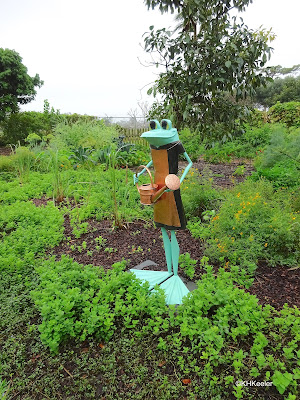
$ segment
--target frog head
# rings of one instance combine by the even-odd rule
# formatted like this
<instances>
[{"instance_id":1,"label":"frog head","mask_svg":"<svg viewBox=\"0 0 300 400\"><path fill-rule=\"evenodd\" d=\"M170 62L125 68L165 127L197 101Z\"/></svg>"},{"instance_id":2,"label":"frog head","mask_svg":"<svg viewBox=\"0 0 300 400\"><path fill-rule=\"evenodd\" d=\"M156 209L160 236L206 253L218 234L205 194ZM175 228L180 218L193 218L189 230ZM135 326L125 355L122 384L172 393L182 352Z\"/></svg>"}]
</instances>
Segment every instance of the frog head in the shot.
<instances>
[{"instance_id":1,"label":"frog head","mask_svg":"<svg viewBox=\"0 0 300 400\"><path fill-rule=\"evenodd\" d=\"M141 137L148 141L152 146L159 147L174 142L179 141L178 133L176 128L172 128L172 124L170 120L164 119L160 123L156 120L150 120L150 126L151 130L143 133Z\"/></svg>"}]
</instances>

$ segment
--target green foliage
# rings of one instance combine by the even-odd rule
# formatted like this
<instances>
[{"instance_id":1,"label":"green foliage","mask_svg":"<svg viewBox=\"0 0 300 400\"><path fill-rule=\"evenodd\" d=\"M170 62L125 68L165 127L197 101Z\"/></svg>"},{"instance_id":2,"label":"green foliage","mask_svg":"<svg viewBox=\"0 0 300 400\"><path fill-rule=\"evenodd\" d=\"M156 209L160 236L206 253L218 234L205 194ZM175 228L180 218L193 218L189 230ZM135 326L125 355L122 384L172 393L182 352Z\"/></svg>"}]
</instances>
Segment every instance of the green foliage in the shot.
<instances>
[{"instance_id":1,"label":"green foliage","mask_svg":"<svg viewBox=\"0 0 300 400\"><path fill-rule=\"evenodd\" d=\"M48 101L44 99L44 109L43 113L31 111L27 112L13 113L0 124L3 131L3 136L2 141L6 144L13 144L29 142L30 146L32 147L36 146L38 142L42 142L42 144L48 143L52 137L51 135L54 127L58 122L60 118L59 110L55 111L53 107L50 110L50 105Z\"/></svg>"},{"instance_id":2,"label":"green foliage","mask_svg":"<svg viewBox=\"0 0 300 400\"><path fill-rule=\"evenodd\" d=\"M42 140L42 139L38 134L34 133L31 133L27 136L26 141L28 144L29 142L30 147L33 147L40 143Z\"/></svg>"},{"instance_id":3,"label":"green foliage","mask_svg":"<svg viewBox=\"0 0 300 400\"><path fill-rule=\"evenodd\" d=\"M264 123L266 124L259 124L259 126L255 126L247 124L245 125L243 134L237 137L231 138L233 139L224 143L220 142L216 142L212 147L206 149L204 153L204 157L206 161L214 163L225 162L230 162L233 157L240 158L246 158L250 159L254 158L257 154L262 152L265 146L269 144L272 133L277 130L284 127L281 125Z\"/></svg>"},{"instance_id":4,"label":"green foliage","mask_svg":"<svg viewBox=\"0 0 300 400\"><path fill-rule=\"evenodd\" d=\"M0 377L0 395L1 399L5 400L6 398L7 400L7 396L9 392L9 386L5 379L3 381Z\"/></svg>"},{"instance_id":5,"label":"green foliage","mask_svg":"<svg viewBox=\"0 0 300 400\"><path fill-rule=\"evenodd\" d=\"M270 140L270 144L265 149L265 150L255 162L255 166L257 171L253 176L252 179L256 180L260 177L264 177L272 182L275 187L295 187L299 185L300 177L300 128L292 130L289 133L284 129L279 126L274 130Z\"/></svg>"},{"instance_id":6,"label":"green foliage","mask_svg":"<svg viewBox=\"0 0 300 400\"><path fill-rule=\"evenodd\" d=\"M179 132L180 139L185 149L192 161L196 161L204 151L204 146L200 141L200 136L198 132L192 132L189 128L185 128Z\"/></svg>"},{"instance_id":7,"label":"green foliage","mask_svg":"<svg viewBox=\"0 0 300 400\"><path fill-rule=\"evenodd\" d=\"M149 296L147 285L141 285L134 275L123 271L126 263L122 262L113 265L111 270L105 273L103 269L90 266L82 266L63 256L60 262L56 262L52 259L43 263L37 270L40 276L40 283L38 289L32 292L33 298L43 317L43 321L39 328L42 340L53 352L57 352L60 343L70 337L75 337L83 341L89 336L94 334L98 340L107 341L111 338L116 330L125 327L129 329L134 328L141 319L148 317L152 318L163 313L166 308L164 296L159 290Z\"/></svg>"},{"instance_id":8,"label":"green foliage","mask_svg":"<svg viewBox=\"0 0 300 400\"><path fill-rule=\"evenodd\" d=\"M109 127L105 125L103 121L86 121L80 120L70 125L65 119L64 121L57 124L54 130L54 138L50 143L60 149L69 149L82 147L93 148L97 150L102 148L110 144L114 138L118 136L117 130L111 126Z\"/></svg>"},{"instance_id":9,"label":"green foliage","mask_svg":"<svg viewBox=\"0 0 300 400\"><path fill-rule=\"evenodd\" d=\"M45 249L53 247L59 243L63 236L63 217L59 211L50 202L46 207L38 208L32 203L19 201L8 205L2 205L0 209L0 271L8 270L13 271L23 268L25 262L32 263L36 254L42 255Z\"/></svg>"},{"instance_id":10,"label":"green foliage","mask_svg":"<svg viewBox=\"0 0 300 400\"><path fill-rule=\"evenodd\" d=\"M12 156L14 168L15 172L19 179L21 184L22 183L28 179L29 174L30 170L34 164L35 162L35 156L28 148L20 146L19 146L15 148L15 154Z\"/></svg>"},{"instance_id":11,"label":"green foliage","mask_svg":"<svg viewBox=\"0 0 300 400\"><path fill-rule=\"evenodd\" d=\"M86 147L79 146L78 148L73 150L71 155L67 158L73 161L73 168L76 169L81 165L84 166L84 165L88 166L90 164L94 165L96 163L92 160L91 155L94 150L95 149L84 148Z\"/></svg>"},{"instance_id":12,"label":"green foliage","mask_svg":"<svg viewBox=\"0 0 300 400\"><path fill-rule=\"evenodd\" d=\"M270 108L268 113L271 120L271 121L276 122L284 123L288 127L294 126L299 128L300 124L300 102L292 101L294 102L283 103L277 102L274 106Z\"/></svg>"},{"instance_id":13,"label":"green foliage","mask_svg":"<svg viewBox=\"0 0 300 400\"><path fill-rule=\"evenodd\" d=\"M236 186L233 190L229 192L218 213L211 221L209 246L206 251L208 256L218 261L222 257L232 263L237 263L248 269L259 260L265 260L272 265L298 265L300 254L299 240L300 234L300 215L292 210L288 193L274 192L272 184L265 181L252 182L247 181Z\"/></svg>"},{"instance_id":14,"label":"green foliage","mask_svg":"<svg viewBox=\"0 0 300 400\"><path fill-rule=\"evenodd\" d=\"M44 114L38 112L32 111L27 112L22 112L10 115L6 120L1 123L1 126L3 130L3 140L5 144L16 144L20 141L23 145L26 139L29 135L34 133L42 137L44 133L48 132L49 127L44 115Z\"/></svg>"},{"instance_id":15,"label":"green foliage","mask_svg":"<svg viewBox=\"0 0 300 400\"><path fill-rule=\"evenodd\" d=\"M293 102L300 102L300 76L296 77L289 76L284 78L277 78L272 82L268 82L266 86L258 88L254 97L254 102L260 105L265 107L269 107L273 106L278 102L282 103Z\"/></svg>"},{"instance_id":16,"label":"green foliage","mask_svg":"<svg viewBox=\"0 0 300 400\"><path fill-rule=\"evenodd\" d=\"M197 260L192 260L189 253L184 253L179 255L179 265L180 267L184 272L187 276L188 278L193 279L193 278L195 274L195 267L197 263Z\"/></svg>"},{"instance_id":17,"label":"green foliage","mask_svg":"<svg viewBox=\"0 0 300 400\"><path fill-rule=\"evenodd\" d=\"M200 174L195 168L191 168L189 172L181 186L181 193L186 215L189 218L196 217L200 217L203 212L217 208L223 196L218 190L212 187L213 178L207 169L204 169Z\"/></svg>"},{"instance_id":18,"label":"green foliage","mask_svg":"<svg viewBox=\"0 0 300 400\"><path fill-rule=\"evenodd\" d=\"M256 31L250 30L243 22L231 17L230 11L233 9L241 11L249 4L250 0L232 1L222 4L216 0L209 2L198 0L193 0L186 2L160 0L156 1L146 0L147 7L158 7L162 13L177 10L179 25L171 31L165 28L156 30L151 25L150 30L144 40L146 51L160 57L152 63L165 66L166 70L160 74L153 87L149 89L148 94L163 95L163 108L168 111L175 126L180 129L187 125L192 129L199 128L200 133L210 138L226 139L227 135L235 133L240 129L240 119L245 119L249 113L249 109L239 101L254 94L256 88L270 79L257 72L258 68L264 66L270 56L271 50L268 44L274 37L271 31L260 30ZM228 93L236 99L230 101Z\"/></svg>"},{"instance_id":19,"label":"green foliage","mask_svg":"<svg viewBox=\"0 0 300 400\"><path fill-rule=\"evenodd\" d=\"M290 400L296 400L299 371L297 367L299 330L299 309L286 307L280 312L258 305L258 299L237 287L245 284L247 274L237 267L231 266L230 273L221 268L218 272L208 265L208 258L203 258L199 265L206 271L197 284L197 289L189 294L180 307L166 307L163 295L158 288L153 294L131 274L124 271L125 263L119 263L106 272L100 267L79 265L64 255L59 262L52 258L44 261L45 251L58 244L63 237L63 215L68 214L78 235L89 228L85 219L91 216L101 219L113 216L112 202L107 193L110 189L110 172L98 167L90 171L82 168L76 171L60 167L60 173L68 183L68 189L77 207L57 209L51 201L45 206L37 207L26 199L52 195L53 171L43 174L29 170L28 179L21 186L18 179L7 182L0 178L0 332L1 391L9 389L9 396L19 395L32 398L42 396L56 399L58 395L74 399L82 395L86 398L97 398L100 385L102 395L111 400L128 395L128 383L132 384L133 390L129 393L138 400L148 397L162 399L181 398L183 393L190 397L216 400L238 397L258 399L282 393ZM287 193L274 194L270 184L247 182L229 195L224 204L228 201L227 208L217 213L211 212L219 208L219 198L212 204L210 200L213 194L200 194L201 210L195 203L193 213L204 220L207 230L228 213L233 221L242 201L259 190L268 207L257 196L257 209L246 215L243 223L263 232L266 227L265 216L275 219L280 209L283 217L274 224L274 228L283 227L269 234L268 246L290 244L288 257L296 257L294 244L299 236L299 214L290 212L290 199ZM121 212L132 218L149 218L153 211L138 206L138 194L132 182L126 185L126 171L114 169L117 186L116 196ZM181 189L183 194L200 182L201 191L212 190L209 176L199 178L193 170L187 178L188 190ZM273 388L245 387L241 390L235 385L236 381L250 380L252 376L258 381L272 381ZM188 274L192 275L195 262L186 254L181 256L181 263ZM67 386L62 376L66 369L73 375L73 385ZM96 241L98 248L110 245L99 235ZM86 252L88 244L83 240L79 250ZM38 337L39 333L48 348L44 349ZM247 240L243 247L252 251ZM185 385L181 380L187 378L191 382ZM118 250L107 246L107 252ZM220 237L226 237L225 232L220 230ZM30 385L38 378L38 385ZM56 355L49 354L49 347ZM30 293L36 304L32 304Z\"/></svg>"},{"instance_id":20,"label":"green foliage","mask_svg":"<svg viewBox=\"0 0 300 400\"><path fill-rule=\"evenodd\" d=\"M217 399L230 398L242 393L242 398L264 398L269 388L250 387L244 387L241 392L234 382L250 380L250 376L255 376L256 381L272 381L281 393L281 388L275 379L281 374L288 374L289 382L285 382L285 389L290 390L291 395L297 392L298 369L295 368L296 350L294 345L297 341L299 326L299 310L286 307L280 313L268 306L263 308L259 305L256 297L236 287L234 274L220 268L217 275L211 266L207 265L207 259L203 262L206 272L197 283L198 287L185 298L183 304L176 308L171 306L168 313L164 318L158 318L154 321L148 320L143 329L144 333L158 335L157 346L171 364L176 365L177 373L189 378L191 382L191 394L201 398ZM285 339L289 344L290 358L286 357L282 344Z\"/></svg>"},{"instance_id":21,"label":"green foliage","mask_svg":"<svg viewBox=\"0 0 300 400\"><path fill-rule=\"evenodd\" d=\"M22 59L16 51L8 49L0 48L0 121L5 119L8 114L17 112L19 109L19 104L26 104L35 99L36 92L35 87L40 87L44 84L37 73L34 77L30 77L27 72L27 68L22 63Z\"/></svg>"}]
</instances>

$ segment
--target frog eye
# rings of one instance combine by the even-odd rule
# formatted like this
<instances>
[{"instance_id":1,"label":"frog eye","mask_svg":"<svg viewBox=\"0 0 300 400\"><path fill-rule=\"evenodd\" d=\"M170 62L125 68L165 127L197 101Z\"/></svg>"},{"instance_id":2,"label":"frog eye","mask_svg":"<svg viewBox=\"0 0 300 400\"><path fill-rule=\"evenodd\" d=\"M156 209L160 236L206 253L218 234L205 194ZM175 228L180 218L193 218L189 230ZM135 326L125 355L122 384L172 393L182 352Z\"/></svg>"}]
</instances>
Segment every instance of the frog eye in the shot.
<instances>
[{"instance_id":1,"label":"frog eye","mask_svg":"<svg viewBox=\"0 0 300 400\"><path fill-rule=\"evenodd\" d=\"M151 130L158 129L160 129L161 128L159 122L156 120L151 120L150 122L150 126Z\"/></svg>"},{"instance_id":2,"label":"frog eye","mask_svg":"<svg viewBox=\"0 0 300 400\"><path fill-rule=\"evenodd\" d=\"M161 121L161 125L163 129L168 130L172 129L172 124L170 120L164 119Z\"/></svg>"}]
</instances>

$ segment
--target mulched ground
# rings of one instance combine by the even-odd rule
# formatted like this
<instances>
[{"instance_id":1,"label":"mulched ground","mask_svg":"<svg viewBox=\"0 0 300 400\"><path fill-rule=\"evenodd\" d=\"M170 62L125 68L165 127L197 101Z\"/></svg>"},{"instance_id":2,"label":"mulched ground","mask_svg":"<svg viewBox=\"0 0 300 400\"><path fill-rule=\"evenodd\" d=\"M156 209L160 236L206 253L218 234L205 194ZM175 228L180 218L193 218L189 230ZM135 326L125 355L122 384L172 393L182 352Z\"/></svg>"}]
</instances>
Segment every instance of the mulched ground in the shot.
<instances>
[{"instance_id":1,"label":"mulched ground","mask_svg":"<svg viewBox=\"0 0 300 400\"><path fill-rule=\"evenodd\" d=\"M112 264L123 259L129 260L127 268L131 268L147 260L153 260L158 266L151 269L166 270L163 242L160 229L156 229L153 224L139 221L129 224L127 228L116 230L109 221L101 221L89 220L89 232L76 239L73 234L68 217L65 216L65 239L49 253L59 257L63 254L68 254L76 261L83 264L101 265L106 268L110 268ZM256 295L259 299L260 304L270 304L279 311L286 302L289 306L300 306L300 269L291 269L281 266L271 267L261 262L256 272L254 283L248 290L249 293ZM228 164L211 164L200 160L192 166L201 170L205 168L210 170L214 179L214 184L219 187L226 188L232 187L235 183L243 181L253 170L251 163L239 160ZM177 232L177 238L182 253L188 252L192 259L200 260L203 256L204 246L202 242L192 237L188 230ZM245 165L245 175L232 178L237 165ZM44 206L50 200L44 198L32 200L38 206ZM197 262L195 280L199 279L203 271ZM94 240L100 236L104 239L101 245ZM179 269L179 274L186 279L185 273Z\"/></svg>"},{"instance_id":2,"label":"mulched ground","mask_svg":"<svg viewBox=\"0 0 300 400\"><path fill-rule=\"evenodd\" d=\"M193 163L193 167L201 171L208 168L211 172L213 177L213 184L218 187L224 188L230 188L239 183L245 180L245 178L251 175L254 170L254 168L251 161L246 159L237 159L233 160L229 163L222 163L214 164L206 162L201 157L197 162ZM244 165L244 175L238 175L234 174L238 166Z\"/></svg>"},{"instance_id":3,"label":"mulched ground","mask_svg":"<svg viewBox=\"0 0 300 400\"><path fill-rule=\"evenodd\" d=\"M11 152L12 152L10 147L1 147L0 145L0 156L6 156L11 154Z\"/></svg>"}]
</instances>

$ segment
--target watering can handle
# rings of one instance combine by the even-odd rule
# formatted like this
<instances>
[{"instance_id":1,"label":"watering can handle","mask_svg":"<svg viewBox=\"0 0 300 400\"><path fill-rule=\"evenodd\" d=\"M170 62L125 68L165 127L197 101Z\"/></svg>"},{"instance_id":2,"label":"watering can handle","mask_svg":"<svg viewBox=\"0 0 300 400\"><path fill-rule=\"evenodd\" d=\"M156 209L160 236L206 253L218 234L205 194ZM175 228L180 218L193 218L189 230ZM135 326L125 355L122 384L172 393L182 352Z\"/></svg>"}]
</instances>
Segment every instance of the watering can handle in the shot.
<instances>
[{"instance_id":1,"label":"watering can handle","mask_svg":"<svg viewBox=\"0 0 300 400\"><path fill-rule=\"evenodd\" d=\"M151 186L153 186L153 180L151 172L147 166L141 165L137 168L135 175L138 177L138 170L141 169L145 169L149 175L150 177L151 182ZM138 183L136 183L137 188L138 187Z\"/></svg>"},{"instance_id":2,"label":"watering can handle","mask_svg":"<svg viewBox=\"0 0 300 400\"><path fill-rule=\"evenodd\" d=\"M179 189L180 185L180 179L174 174L170 174L166 176L165 181L165 185L154 194L151 199L154 204L162 195L168 189L175 190Z\"/></svg>"}]
</instances>

